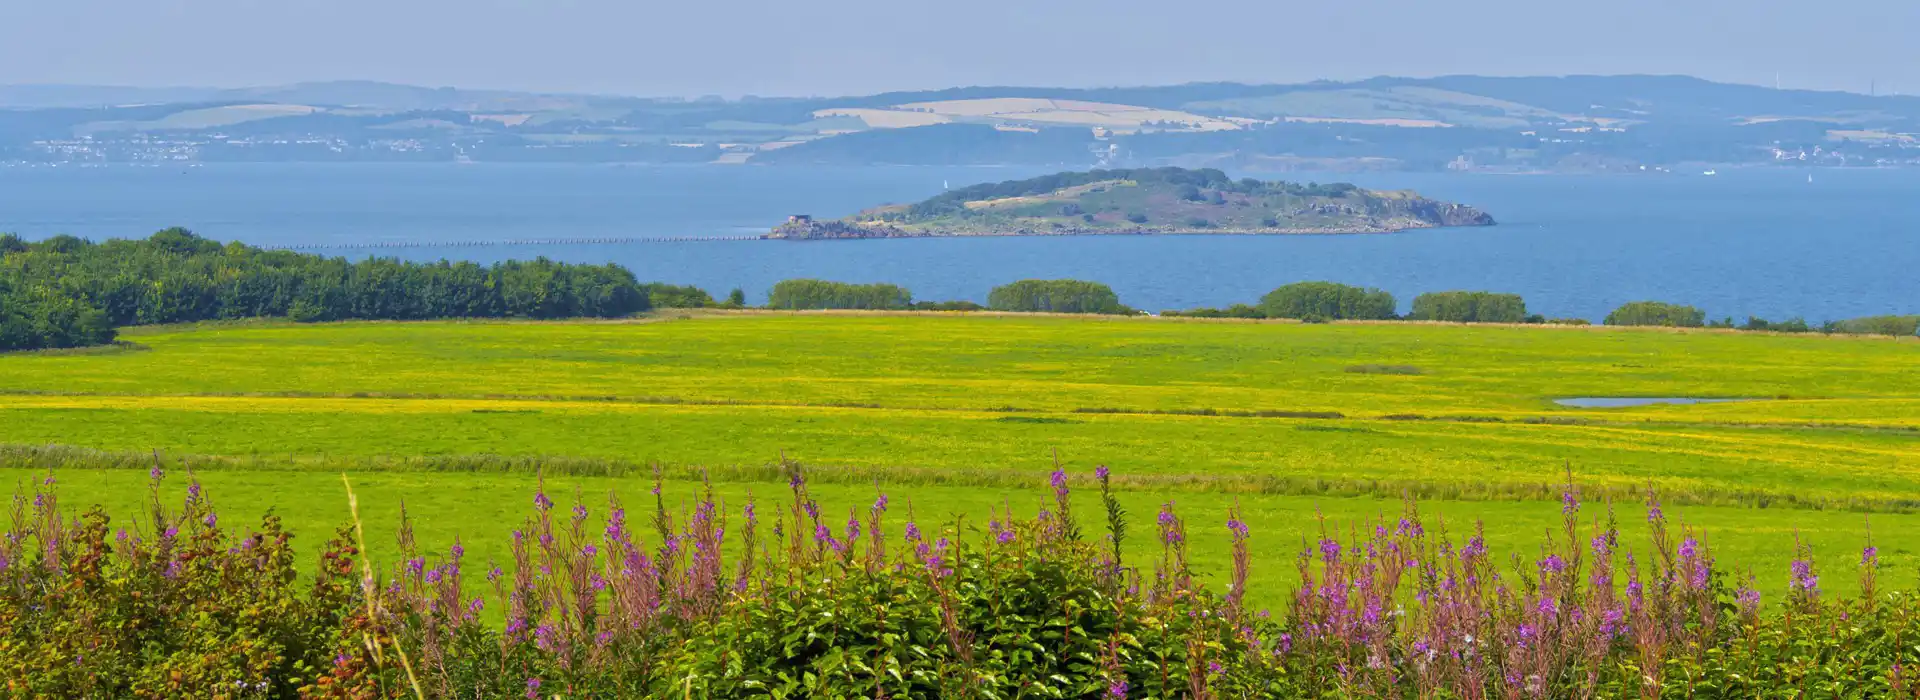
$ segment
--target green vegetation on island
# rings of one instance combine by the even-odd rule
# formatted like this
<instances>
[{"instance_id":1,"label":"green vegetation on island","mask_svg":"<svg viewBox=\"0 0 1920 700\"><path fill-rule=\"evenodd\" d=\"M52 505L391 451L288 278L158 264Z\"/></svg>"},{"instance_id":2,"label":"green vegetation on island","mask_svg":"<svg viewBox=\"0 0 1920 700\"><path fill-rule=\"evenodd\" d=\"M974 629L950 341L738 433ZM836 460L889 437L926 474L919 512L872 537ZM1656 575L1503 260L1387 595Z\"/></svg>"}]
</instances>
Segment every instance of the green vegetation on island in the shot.
<instances>
[{"instance_id":1,"label":"green vegetation on island","mask_svg":"<svg viewBox=\"0 0 1920 700\"><path fill-rule=\"evenodd\" d=\"M838 220L818 221L802 216L776 227L768 237L792 240L987 235L1052 235L1210 233L1271 234L1332 233L1383 233L1418 228L1492 225L1493 218L1469 206L1427 199L1411 192L1365 190L1350 184L1303 184L1230 178L1217 169L1166 168L1070 172L1022 180L976 185L954 190L915 204L878 207Z\"/></svg>"}]
</instances>

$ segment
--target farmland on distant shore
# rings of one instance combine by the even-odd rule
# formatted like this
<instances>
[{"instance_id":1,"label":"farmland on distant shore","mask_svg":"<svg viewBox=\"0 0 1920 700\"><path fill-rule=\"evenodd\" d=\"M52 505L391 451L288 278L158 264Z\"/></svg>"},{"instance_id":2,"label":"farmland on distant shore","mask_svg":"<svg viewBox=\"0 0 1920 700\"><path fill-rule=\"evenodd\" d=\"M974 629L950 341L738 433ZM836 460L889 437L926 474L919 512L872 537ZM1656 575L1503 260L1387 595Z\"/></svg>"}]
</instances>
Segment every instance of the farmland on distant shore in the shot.
<instances>
[{"instance_id":1,"label":"farmland on distant shore","mask_svg":"<svg viewBox=\"0 0 1920 700\"><path fill-rule=\"evenodd\" d=\"M1721 559L1776 578L1795 532L1840 554L1871 530L1891 568L1910 573L1920 539L1909 511L1920 507L1920 350L1912 339L1818 337L1731 332L1417 324L1313 324L958 314L803 314L706 312L621 322L240 323L128 329L118 349L0 355L0 461L18 481L29 467L59 466L75 502L137 503L150 450L195 467L228 505L275 510L311 530L344 520L336 471L367 480L360 499L379 521L397 512L400 499L435 532L497 535L520 515L533 470L542 469L596 501L610 488L638 499L647 465L660 464L679 489L705 469L732 495L776 491L781 456L801 462L851 504L880 487L936 512L965 511L972 520L1041 481L1057 459L1076 474L1107 463L1137 514L1168 498L1207 513L1241 500L1266 539L1265 575L1280 575L1317 509L1343 525L1400 506L1391 499L1408 492L1461 525L1484 514L1515 533L1545 525L1567 469L1588 493L1622 500L1622 521L1638 519L1637 495L1650 485L1716 542ZM1558 397L1756 398L1741 402L1583 410L1554 403Z\"/></svg>"}]
</instances>

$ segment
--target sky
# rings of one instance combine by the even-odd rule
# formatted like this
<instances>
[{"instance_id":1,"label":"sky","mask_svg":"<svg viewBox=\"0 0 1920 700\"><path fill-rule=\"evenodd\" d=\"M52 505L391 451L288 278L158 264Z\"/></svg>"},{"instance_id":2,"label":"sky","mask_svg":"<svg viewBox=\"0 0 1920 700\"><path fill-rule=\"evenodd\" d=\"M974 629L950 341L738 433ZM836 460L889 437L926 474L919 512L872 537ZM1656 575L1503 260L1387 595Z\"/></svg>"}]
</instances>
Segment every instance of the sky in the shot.
<instances>
[{"instance_id":1,"label":"sky","mask_svg":"<svg viewBox=\"0 0 1920 700\"><path fill-rule=\"evenodd\" d=\"M1206 0L1191 2L1156 0L674 0L0 0L0 84L73 84L235 87L343 79L376 80L433 86L646 95L840 95L972 85L1116 86L1218 81L1281 83L1391 75L1687 74L1722 81L1817 89L1920 93L1920 2L1913 0L1612 0L1600 4L1525 0Z\"/></svg>"}]
</instances>

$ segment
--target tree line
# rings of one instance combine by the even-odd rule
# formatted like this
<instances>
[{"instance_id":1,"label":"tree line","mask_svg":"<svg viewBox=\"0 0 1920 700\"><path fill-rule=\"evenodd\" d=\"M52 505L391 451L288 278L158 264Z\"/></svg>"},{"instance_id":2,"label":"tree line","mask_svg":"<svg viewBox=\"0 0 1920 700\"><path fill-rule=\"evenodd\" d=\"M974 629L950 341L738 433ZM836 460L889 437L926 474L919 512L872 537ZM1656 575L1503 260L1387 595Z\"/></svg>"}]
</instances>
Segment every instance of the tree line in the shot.
<instances>
[{"instance_id":1,"label":"tree line","mask_svg":"<svg viewBox=\"0 0 1920 700\"><path fill-rule=\"evenodd\" d=\"M722 302L699 287L640 282L621 266L560 263L541 258L484 265L467 262L416 263L377 258L356 261L210 241L176 227L142 240L111 240L100 244L64 235L31 244L14 235L0 235L0 351L91 346L113 342L120 326L280 316L295 321L619 317L659 308L746 308L745 291L734 288ZM1471 323L1588 324L1585 319L1558 319L1530 313L1520 295L1462 290L1425 293L1413 299L1411 314L1399 315L1396 297L1383 290L1312 280L1280 286L1253 304L1163 312L1166 316L1304 320L1403 320ZM1142 313L1123 304L1109 285L1081 280L1023 280L992 288L985 306L969 301L915 301L909 289L891 283L859 284L811 279L779 281L770 291L767 308L783 310L833 309L1040 312L1127 315ZM1603 320L1606 325L1732 328L1781 332L1912 335L1920 331L1920 315L1867 317L1812 325L1799 318L1776 322L1751 317L1742 325L1728 319L1710 322L1696 306L1637 300L1618 307Z\"/></svg>"},{"instance_id":2,"label":"tree line","mask_svg":"<svg viewBox=\"0 0 1920 700\"><path fill-rule=\"evenodd\" d=\"M1589 320L1574 318L1551 318L1529 312L1521 295L1478 291L1448 291L1424 293L1413 300L1411 314L1397 315L1397 299L1383 290L1326 282L1299 282L1279 287L1263 297L1257 305L1237 304L1223 308L1204 308L1165 312L1161 315L1210 318L1295 319L1311 322L1338 320L1395 320L1485 323L1589 325ZM1709 322L1703 309L1687 305L1655 301L1634 301L1621 305L1607 315L1602 323L1612 326L1708 327L1760 331L1904 336L1920 334L1920 315L1883 315L1813 324L1797 318L1777 323L1751 316L1741 325L1731 319Z\"/></svg>"},{"instance_id":3,"label":"tree line","mask_svg":"<svg viewBox=\"0 0 1920 700\"><path fill-rule=\"evenodd\" d=\"M30 244L13 235L0 236L0 350L78 347L112 342L113 327L260 317L281 317L302 321L517 317L530 318L617 317L651 309L649 293L628 270L616 265L579 265L546 260L510 261L484 266L468 262L415 263L377 258L356 261L210 241L181 228L164 230L144 240L111 240L100 244L65 235Z\"/></svg>"},{"instance_id":4,"label":"tree line","mask_svg":"<svg viewBox=\"0 0 1920 700\"><path fill-rule=\"evenodd\" d=\"M768 308L784 310L816 310L839 309L870 310L903 310L1041 312L1130 315L1140 313L1119 303L1118 295L1107 285L1079 280L1023 280L991 289L987 306L965 301L914 301L909 290L893 284L858 284L810 279L780 281L770 290Z\"/></svg>"}]
</instances>

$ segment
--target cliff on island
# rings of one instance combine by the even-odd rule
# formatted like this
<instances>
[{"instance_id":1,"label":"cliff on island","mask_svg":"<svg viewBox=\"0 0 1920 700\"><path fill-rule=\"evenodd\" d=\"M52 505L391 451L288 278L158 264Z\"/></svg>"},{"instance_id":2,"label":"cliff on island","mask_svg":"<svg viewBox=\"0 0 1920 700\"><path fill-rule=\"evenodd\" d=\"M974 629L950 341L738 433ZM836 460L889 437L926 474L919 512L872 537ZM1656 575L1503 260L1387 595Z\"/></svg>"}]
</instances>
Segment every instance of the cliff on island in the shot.
<instances>
[{"instance_id":1,"label":"cliff on island","mask_svg":"<svg viewBox=\"0 0 1920 700\"><path fill-rule=\"evenodd\" d=\"M1210 169L1155 168L1061 173L1023 180L977 185L954 190L915 204L877 207L839 220L816 220L800 214L773 230L767 238L798 240L951 236L1153 234L1340 234L1385 233L1422 228L1494 225L1493 217L1470 206L1425 198L1413 192L1368 190L1349 184L1305 184L1228 178L1222 171Z\"/></svg>"}]
</instances>

